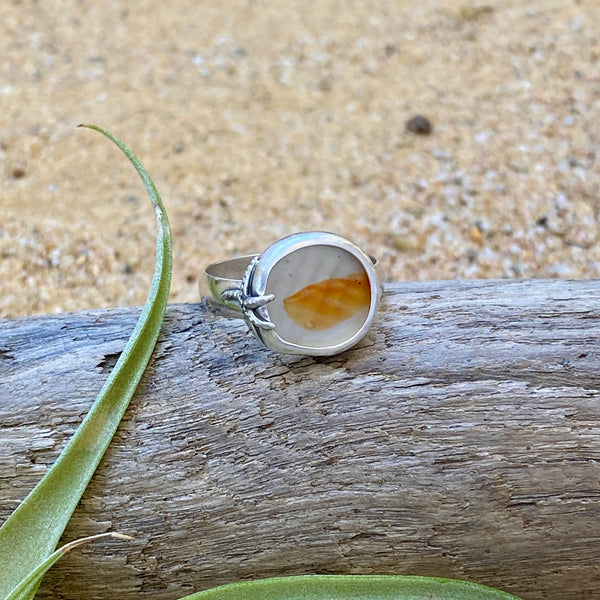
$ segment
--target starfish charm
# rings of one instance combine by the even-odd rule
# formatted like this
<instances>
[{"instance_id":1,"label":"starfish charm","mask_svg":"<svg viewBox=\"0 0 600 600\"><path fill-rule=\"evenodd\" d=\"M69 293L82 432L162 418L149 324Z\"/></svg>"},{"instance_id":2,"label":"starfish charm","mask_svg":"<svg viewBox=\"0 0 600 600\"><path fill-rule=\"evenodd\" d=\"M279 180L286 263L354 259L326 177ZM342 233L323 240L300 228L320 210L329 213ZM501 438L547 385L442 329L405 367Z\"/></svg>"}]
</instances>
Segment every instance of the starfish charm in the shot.
<instances>
[{"instance_id":1,"label":"starfish charm","mask_svg":"<svg viewBox=\"0 0 600 600\"><path fill-rule=\"evenodd\" d=\"M255 296L251 294L250 287L251 274L258 260L257 256L250 264L242 281L241 287L232 288L224 291L222 294L222 300L233 302L241 308L245 319L250 324L261 329L275 329L275 324L264 318L258 313L258 309L270 302L275 298L274 294L261 295Z\"/></svg>"}]
</instances>

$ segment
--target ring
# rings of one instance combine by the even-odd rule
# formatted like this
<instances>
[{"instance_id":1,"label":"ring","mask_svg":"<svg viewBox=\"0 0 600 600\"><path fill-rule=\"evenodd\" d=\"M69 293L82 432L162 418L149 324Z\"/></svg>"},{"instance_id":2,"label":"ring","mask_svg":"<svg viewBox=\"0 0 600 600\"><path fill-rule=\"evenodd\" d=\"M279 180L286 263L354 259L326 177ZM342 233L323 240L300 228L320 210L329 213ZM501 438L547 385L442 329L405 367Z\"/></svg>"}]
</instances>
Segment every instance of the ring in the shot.
<instances>
[{"instance_id":1,"label":"ring","mask_svg":"<svg viewBox=\"0 0 600 600\"><path fill-rule=\"evenodd\" d=\"M306 232L293 234L274 243L261 254L240 257L210 264L204 272L215 303L229 310L230 315L243 318L252 332L264 346L280 353L311 355L333 355L354 346L366 333L375 317L382 291L382 277L378 274L378 261L367 255L353 243L338 235L326 232Z\"/></svg>"}]
</instances>

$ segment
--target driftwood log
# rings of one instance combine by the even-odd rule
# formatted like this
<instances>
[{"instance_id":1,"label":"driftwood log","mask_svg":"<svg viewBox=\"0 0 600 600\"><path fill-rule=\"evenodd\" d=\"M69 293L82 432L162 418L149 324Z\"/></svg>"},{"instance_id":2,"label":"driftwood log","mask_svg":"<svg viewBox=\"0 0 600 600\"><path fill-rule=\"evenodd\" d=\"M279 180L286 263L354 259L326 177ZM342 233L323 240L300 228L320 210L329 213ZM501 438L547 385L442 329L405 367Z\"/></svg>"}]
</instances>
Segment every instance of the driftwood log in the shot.
<instances>
[{"instance_id":1,"label":"driftwood log","mask_svg":"<svg viewBox=\"0 0 600 600\"><path fill-rule=\"evenodd\" d=\"M38 597L79 600L173 599L196 590L244 578L307 573L413 573L461 578L499 587L529 600L600 599L600 281L480 281L389 284L378 323L360 346L339 356L318 359L277 355L259 347L242 322L220 318L206 304L170 306L157 350L119 431L69 525L64 540L110 530L135 535L134 542L103 541L69 555L49 573ZM131 333L140 310L131 308L0 321L0 518L4 519L46 470L84 415Z\"/></svg>"}]
</instances>

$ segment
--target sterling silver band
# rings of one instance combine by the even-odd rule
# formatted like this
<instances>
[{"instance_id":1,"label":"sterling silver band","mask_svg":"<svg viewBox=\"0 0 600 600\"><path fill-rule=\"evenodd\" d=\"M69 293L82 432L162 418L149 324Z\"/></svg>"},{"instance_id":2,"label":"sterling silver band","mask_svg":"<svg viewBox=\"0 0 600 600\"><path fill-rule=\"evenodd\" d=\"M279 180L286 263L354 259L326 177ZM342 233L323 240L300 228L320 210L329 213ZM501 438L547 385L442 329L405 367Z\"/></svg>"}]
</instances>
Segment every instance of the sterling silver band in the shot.
<instances>
[{"instance_id":1,"label":"sterling silver band","mask_svg":"<svg viewBox=\"0 0 600 600\"><path fill-rule=\"evenodd\" d=\"M282 353L317 355L329 355L341 352L356 344L366 333L375 316L381 295L383 276L377 260L367 255L354 244L338 235L326 232L308 232L291 235L276 242L261 254L244 256L213 263L205 269L205 278L214 301L229 315L244 319L255 336L267 347Z\"/></svg>"}]
</instances>

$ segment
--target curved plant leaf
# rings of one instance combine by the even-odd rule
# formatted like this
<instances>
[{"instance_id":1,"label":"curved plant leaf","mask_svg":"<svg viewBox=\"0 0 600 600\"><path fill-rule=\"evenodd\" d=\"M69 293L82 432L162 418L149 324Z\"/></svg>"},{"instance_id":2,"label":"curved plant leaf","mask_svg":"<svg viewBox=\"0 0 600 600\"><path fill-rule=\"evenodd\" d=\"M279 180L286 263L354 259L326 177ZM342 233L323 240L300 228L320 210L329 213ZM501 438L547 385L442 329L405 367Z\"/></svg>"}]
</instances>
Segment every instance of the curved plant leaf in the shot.
<instances>
[{"instance_id":1,"label":"curved plant leaf","mask_svg":"<svg viewBox=\"0 0 600 600\"><path fill-rule=\"evenodd\" d=\"M206 590L187 596L180 600L520 600L516 597L501 591L468 582L448 579L414 576L372 575L310 575L305 576L281 577L236 583Z\"/></svg>"},{"instance_id":2,"label":"curved plant leaf","mask_svg":"<svg viewBox=\"0 0 600 600\"><path fill-rule=\"evenodd\" d=\"M135 328L113 370L102 388L89 412L61 454L42 479L0 528L0 599L6 599L8 594L48 559L55 549L68 521L112 438L147 365L159 335L168 299L172 267L172 254L170 230L166 212L161 199L149 175L134 154L118 139L108 132L94 125L83 125L101 133L117 145L132 163L143 181L155 211L158 228L155 271L147 299ZM37 586L32 586L22 598L27 599L33 597Z\"/></svg>"},{"instance_id":3,"label":"curved plant leaf","mask_svg":"<svg viewBox=\"0 0 600 600\"><path fill-rule=\"evenodd\" d=\"M133 539L132 537L116 533L108 532L79 539L64 545L53 553L16 586L5 600L23 600L34 594L46 572L63 556L68 552L78 547L102 538L110 537L127 540Z\"/></svg>"}]
</instances>

